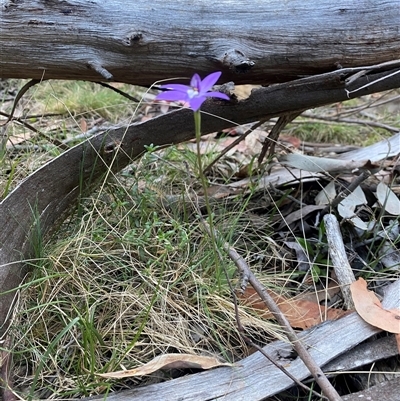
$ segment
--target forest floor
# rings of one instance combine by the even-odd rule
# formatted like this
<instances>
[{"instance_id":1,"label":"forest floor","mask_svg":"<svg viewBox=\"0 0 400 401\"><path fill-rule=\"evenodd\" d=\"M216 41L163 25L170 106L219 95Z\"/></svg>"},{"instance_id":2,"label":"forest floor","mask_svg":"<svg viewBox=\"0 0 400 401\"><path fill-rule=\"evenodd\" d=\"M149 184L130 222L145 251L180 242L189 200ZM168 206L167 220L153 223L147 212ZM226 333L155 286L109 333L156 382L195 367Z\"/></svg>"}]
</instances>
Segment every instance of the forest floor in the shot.
<instances>
[{"instance_id":1,"label":"forest floor","mask_svg":"<svg viewBox=\"0 0 400 401\"><path fill-rule=\"evenodd\" d=\"M285 340L285 334L250 286L241 291L231 292L243 283L235 263L222 249L220 237L236 251L285 312L293 328L300 332L331 318L345 315L344 301L331 258L329 242L323 217L327 210L338 218L348 261L356 278L363 277L371 290L381 296L386 286L400 278L399 196L400 192L399 152L378 158L371 154L366 160L362 150L400 133L400 91L391 91L305 112L285 127L275 146L275 152L258 161L265 140L277 120L272 120L246 135L250 125L204 136L200 144L202 166L207 178L207 189L200 184L195 141L160 149L149 147L144 155L117 174L112 174L91 195L81 200L55 234L39 243L32 273L27 277L15 310L11 330L13 363L10 384L18 399L72 399L107 394L172 379L199 371L187 368L179 356L172 368L114 378L104 377L111 372L136 369L164 354L190 355L192 366L205 363L197 357L217 357L220 362L237 363L274 340ZM45 163L92 135L110 128L148 119L178 106L154 103L155 92L117 83L114 87L141 101L137 103L107 88L89 82L43 82L31 89L18 104L14 120L2 132L0 154L0 200L4 199L20 182ZM400 357L393 356L354 367L353 371L331 373L330 380L341 395L354 393L399 375ZM22 81L0 81L0 110L5 121ZM321 398L297 386L270 396L269 401L317 401ZM330 208L331 203L366 170L370 171L346 200ZM204 221L211 222L217 233L217 240L206 233ZM251 88L238 87L238 96L246 96ZM253 345L249 344L238 329L239 322ZM341 160L340 166L329 164L330 159ZM205 192L213 215L210 221ZM390 336L385 332L367 341Z\"/></svg>"}]
</instances>

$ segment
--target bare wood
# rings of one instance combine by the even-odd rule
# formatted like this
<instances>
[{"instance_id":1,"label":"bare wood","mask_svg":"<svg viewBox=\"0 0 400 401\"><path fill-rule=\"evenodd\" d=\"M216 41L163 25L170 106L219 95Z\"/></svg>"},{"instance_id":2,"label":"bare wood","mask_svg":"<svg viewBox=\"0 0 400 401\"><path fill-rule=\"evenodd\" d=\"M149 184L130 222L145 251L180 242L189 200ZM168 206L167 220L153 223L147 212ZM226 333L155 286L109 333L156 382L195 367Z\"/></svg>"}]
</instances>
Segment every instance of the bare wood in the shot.
<instances>
[{"instance_id":1,"label":"bare wood","mask_svg":"<svg viewBox=\"0 0 400 401\"><path fill-rule=\"evenodd\" d=\"M349 67L375 64L400 58L400 0L381 1L322 0L317 3L298 0L283 2L279 0L262 0L252 3L230 0L189 2L185 0L134 0L87 1L83 0L53 1L29 0L1 0L0 39L0 78L66 79L100 81L112 80L141 85L150 85L160 79L190 75L195 71L202 74L217 70L223 71L222 81L232 80L236 83L274 83Z\"/></svg>"},{"instance_id":2,"label":"bare wood","mask_svg":"<svg viewBox=\"0 0 400 401\"><path fill-rule=\"evenodd\" d=\"M396 341L394 335L389 335L391 336L378 338L372 341L368 341L355 347L349 351L336 358L323 367L323 371L328 375L335 375L336 372L344 371L348 371L385 359L395 356L399 354Z\"/></svg>"},{"instance_id":3,"label":"bare wood","mask_svg":"<svg viewBox=\"0 0 400 401\"><path fill-rule=\"evenodd\" d=\"M323 218L325 224L327 239L329 247L329 254L332 260L333 267L340 287L343 295L344 303L346 309L355 309L350 290L350 284L355 281L355 277L351 267L348 261L344 246L339 224L335 215L331 214L326 214Z\"/></svg>"},{"instance_id":4,"label":"bare wood","mask_svg":"<svg viewBox=\"0 0 400 401\"><path fill-rule=\"evenodd\" d=\"M384 382L374 386L368 389L353 394L347 395L343 397L343 401L358 401L362 400L375 401L395 401L399 399L400 389L400 376L389 381Z\"/></svg>"}]
</instances>

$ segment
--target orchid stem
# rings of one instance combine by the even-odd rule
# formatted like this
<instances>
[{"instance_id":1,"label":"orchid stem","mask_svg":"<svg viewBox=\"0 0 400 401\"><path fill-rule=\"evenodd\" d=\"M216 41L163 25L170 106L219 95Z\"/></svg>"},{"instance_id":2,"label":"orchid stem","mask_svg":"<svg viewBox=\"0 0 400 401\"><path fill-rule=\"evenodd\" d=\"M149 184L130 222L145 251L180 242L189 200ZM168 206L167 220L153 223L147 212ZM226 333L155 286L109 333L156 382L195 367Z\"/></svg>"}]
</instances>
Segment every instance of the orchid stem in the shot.
<instances>
[{"instance_id":1,"label":"orchid stem","mask_svg":"<svg viewBox=\"0 0 400 401\"><path fill-rule=\"evenodd\" d=\"M204 198L207 212L208 216L208 223L211 228L210 233L211 240L213 245L213 249L216 263L216 267L219 266L219 262L216 238L214 233L214 229L213 216L209 200L208 193L207 189L208 189L207 181L203 170L201 154L201 146L200 148L201 140L201 115L200 110L194 111L195 130L196 142L197 158L197 162L198 166L199 176L204 193Z\"/></svg>"}]
</instances>

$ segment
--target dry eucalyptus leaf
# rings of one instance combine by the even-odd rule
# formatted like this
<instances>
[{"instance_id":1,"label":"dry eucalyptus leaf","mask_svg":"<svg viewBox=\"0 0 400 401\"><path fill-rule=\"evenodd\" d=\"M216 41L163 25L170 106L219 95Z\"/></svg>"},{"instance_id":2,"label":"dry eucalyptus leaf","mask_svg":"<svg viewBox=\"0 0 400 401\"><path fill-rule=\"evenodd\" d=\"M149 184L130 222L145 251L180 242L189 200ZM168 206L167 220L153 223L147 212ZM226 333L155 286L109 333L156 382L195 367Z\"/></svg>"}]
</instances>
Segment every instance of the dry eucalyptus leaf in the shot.
<instances>
[{"instance_id":1,"label":"dry eucalyptus leaf","mask_svg":"<svg viewBox=\"0 0 400 401\"><path fill-rule=\"evenodd\" d=\"M315 204L318 205L326 205L330 204L333 199L335 199L336 195L335 181L330 181L329 184L322 189L315 198Z\"/></svg>"},{"instance_id":2,"label":"dry eucalyptus leaf","mask_svg":"<svg viewBox=\"0 0 400 401\"><path fill-rule=\"evenodd\" d=\"M366 322L374 326L391 333L400 333L400 309L387 310L383 309L379 300L373 292L368 290L366 281L362 278L360 278L351 284L350 288L356 311Z\"/></svg>"},{"instance_id":3,"label":"dry eucalyptus leaf","mask_svg":"<svg viewBox=\"0 0 400 401\"><path fill-rule=\"evenodd\" d=\"M233 364L220 362L217 358L213 357L201 356L189 354L165 354L167 355L162 355L155 358L151 361L138 368L106 373L97 375L106 378L123 378L148 375L158 370L179 369L185 369L192 368L205 370L217 367L225 366L232 367L237 366Z\"/></svg>"},{"instance_id":4,"label":"dry eucalyptus leaf","mask_svg":"<svg viewBox=\"0 0 400 401\"><path fill-rule=\"evenodd\" d=\"M290 249L295 251L296 255L296 259L298 263L297 268L301 271L308 271L311 267L310 260L306 253L305 252L304 248L297 242L293 241L285 241L284 244Z\"/></svg>"},{"instance_id":5,"label":"dry eucalyptus leaf","mask_svg":"<svg viewBox=\"0 0 400 401\"><path fill-rule=\"evenodd\" d=\"M387 213L398 216L400 213L400 200L396 195L384 182L380 182L377 187L376 195L379 202L384 208Z\"/></svg>"},{"instance_id":6,"label":"dry eucalyptus leaf","mask_svg":"<svg viewBox=\"0 0 400 401\"><path fill-rule=\"evenodd\" d=\"M357 206L362 205L367 203L367 201L364 193L360 186L357 186L354 191L349 194L346 198L342 200L338 206L338 211L339 215L343 218L352 221L353 225L363 230L368 230L368 224L362 220L355 214L355 210Z\"/></svg>"},{"instance_id":7,"label":"dry eucalyptus leaf","mask_svg":"<svg viewBox=\"0 0 400 401\"><path fill-rule=\"evenodd\" d=\"M325 205L306 205L304 206L303 206L299 209L295 211L290 213L289 215L285 216L282 222L279 227L279 229L281 229L290 225L291 224L304 219L311 213L324 209Z\"/></svg>"},{"instance_id":8,"label":"dry eucalyptus leaf","mask_svg":"<svg viewBox=\"0 0 400 401\"><path fill-rule=\"evenodd\" d=\"M349 221L356 227L360 229L365 231L368 230L369 225L360 218L353 212L355 211L340 204L338 206L338 212L340 216Z\"/></svg>"},{"instance_id":9,"label":"dry eucalyptus leaf","mask_svg":"<svg viewBox=\"0 0 400 401\"><path fill-rule=\"evenodd\" d=\"M354 211L356 207L357 206L362 205L367 203L367 200L365 195L364 192L360 186L357 186L354 190L353 192L352 192L341 201L340 204L347 208L351 209Z\"/></svg>"},{"instance_id":10,"label":"dry eucalyptus leaf","mask_svg":"<svg viewBox=\"0 0 400 401\"><path fill-rule=\"evenodd\" d=\"M387 269L399 271L400 269L400 251L395 247L391 241L386 240L379 249L378 254L379 252L379 259L381 264Z\"/></svg>"},{"instance_id":11,"label":"dry eucalyptus leaf","mask_svg":"<svg viewBox=\"0 0 400 401\"><path fill-rule=\"evenodd\" d=\"M359 169L369 169L376 166L372 166L370 160L344 160L322 157L304 155L295 153L284 155L279 157L280 163L287 166L301 169L306 171L318 173L318 172L337 173L356 170Z\"/></svg>"},{"instance_id":12,"label":"dry eucalyptus leaf","mask_svg":"<svg viewBox=\"0 0 400 401\"><path fill-rule=\"evenodd\" d=\"M291 326L297 328L306 329L314 326L326 320L335 320L349 313L340 309L330 308L320 305L318 303L299 298L287 298L272 291L267 290L269 294L277 304L279 308L288 320ZM264 319L273 319L275 318L258 295L253 288L249 286L240 297L244 303L259 312Z\"/></svg>"}]
</instances>

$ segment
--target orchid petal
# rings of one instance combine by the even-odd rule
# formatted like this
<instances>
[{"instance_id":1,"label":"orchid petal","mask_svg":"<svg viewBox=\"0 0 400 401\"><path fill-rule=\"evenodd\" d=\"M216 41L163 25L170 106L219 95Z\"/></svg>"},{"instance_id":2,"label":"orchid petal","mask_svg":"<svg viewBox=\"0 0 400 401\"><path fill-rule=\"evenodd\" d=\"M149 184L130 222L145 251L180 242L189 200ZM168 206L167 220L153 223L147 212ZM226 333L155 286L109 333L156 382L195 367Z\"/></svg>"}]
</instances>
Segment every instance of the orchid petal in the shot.
<instances>
[{"instance_id":1,"label":"orchid petal","mask_svg":"<svg viewBox=\"0 0 400 401\"><path fill-rule=\"evenodd\" d=\"M206 97L194 97L196 98L192 98L189 102L190 106L191 107L193 111L195 111L199 110L201 106L206 99Z\"/></svg>"},{"instance_id":2,"label":"orchid petal","mask_svg":"<svg viewBox=\"0 0 400 401\"><path fill-rule=\"evenodd\" d=\"M216 72L210 74L203 79L200 86L199 87L199 91L202 95L203 94L207 92L213 87L220 77L221 76L221 72Z\"/></svg>"},{"instance_id":3,"label":"orchid petal","mask_svg":"<svg viewBox=\"0 0 400 401\"><path fill-rule=\"evenodd\" d=\"M200 76L196 73L195 73L192 78L190 82L190 87L195 88L196 88L199 92L202 84L202 82Z\"/></svg>"},{"instance_id":4,"label":"orchid petal","mask_svg":"<svg viewBox=\"0 0 400 401\"><path fill-rule=\"evenodd\" d=\"M164 84L166 85L161 85L160 88L165 89L178 91L186 93L190 88L189 86L181 84Z\"/></svg>"},{"instance_id":5,"label":"orchid petal","mask_svg":"<svg viewBox=\"0 0 400 401\"><path fill-rule=\"evenodd\" d=\"M177 101L186 101L186 95L179 91L166 91L168 92L163 92L157 95L156 99L158 100Z\"/></svg>"},{"instance_id":6,"label":"orchid petal","mask_svg":"<svg viewBox=\"0 0 400 401\"><path fill-rule=\"evenodd\" d=\"M220 72L214 72L205 77L203 81L196 72L190 80L190 86L179 84L166 84L159 86L163 89L168 90L156 96L156 100L179 101L183 102L195 111L199 110L204 101L209 97L214 97L226 100L230 99L228 95L218 92L210 90L220 77L222 73Z\"/></svg>"}]
</instances>

